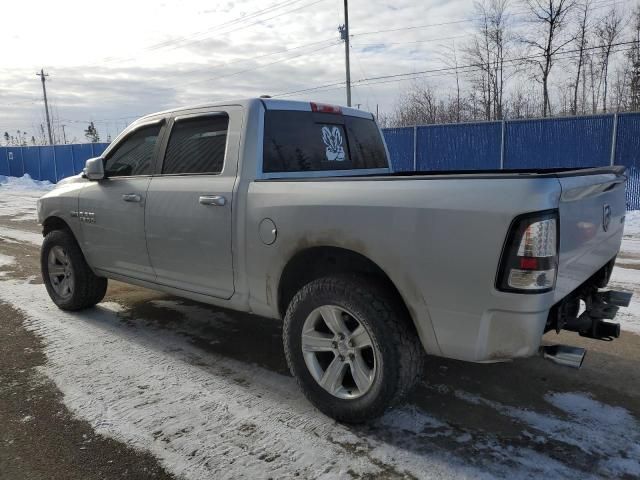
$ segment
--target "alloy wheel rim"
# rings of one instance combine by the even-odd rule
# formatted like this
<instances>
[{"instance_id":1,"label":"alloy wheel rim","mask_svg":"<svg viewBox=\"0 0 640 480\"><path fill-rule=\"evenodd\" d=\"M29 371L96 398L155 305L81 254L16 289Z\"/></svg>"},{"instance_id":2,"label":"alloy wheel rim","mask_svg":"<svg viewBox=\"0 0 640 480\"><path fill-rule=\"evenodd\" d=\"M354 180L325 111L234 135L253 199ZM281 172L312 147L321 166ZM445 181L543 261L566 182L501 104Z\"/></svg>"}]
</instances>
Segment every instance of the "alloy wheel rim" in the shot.
<instances>
[{"instance_id":1,"label":"alloy wheel rim","mask_svg":"<svg viewBox=\"0 0 640 480\"><path fill-rule=\"evenodd\" d=\"M70 259L66 251L61 246L55 246L49 251L48 258L48 274L51 285L56 294L63 299L69 298L73 293L75 285L75 281L74 274Z\"/></svg>"},{"instance_id":2,"label":"alloy wheel rim","mask_svg":"<svg viewBox=\"0 0 640 480\"><path fill-rule=\"evenodd\" d=\"M367 393L373 385L376 373L378 355L370 334L364 326L353 314L338 306L326 305L317 308L310 313L304 323L302 333L302 351L307 368L317 383L332 395L342 399L355 399Z\"/></svg>"}]
</instances>

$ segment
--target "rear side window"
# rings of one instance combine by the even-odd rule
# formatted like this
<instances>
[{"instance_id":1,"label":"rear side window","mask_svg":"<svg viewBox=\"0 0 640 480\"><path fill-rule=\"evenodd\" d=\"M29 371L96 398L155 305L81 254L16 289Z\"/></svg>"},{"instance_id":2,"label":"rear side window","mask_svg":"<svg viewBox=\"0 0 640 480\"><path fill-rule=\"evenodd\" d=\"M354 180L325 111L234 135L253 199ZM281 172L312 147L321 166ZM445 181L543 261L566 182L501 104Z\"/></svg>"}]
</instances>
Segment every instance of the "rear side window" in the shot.
<instances>
[{"instance_id":1,"label":"rear side window","mask_svg":"<svg viewBox=\"0 0 640 480\"><path fill-rule=\"evenodd\" d=\"M309 112L273 110L265 112L265 122L263 171L267 173L387 168L388 164L385 150L378 127L373 120L356 117Z\"/></svg>"},{"instance_id":2,"label":"rear side window","mask_svg":"<svg viewBox=\"0 0 640 480\"><path fill-rule=\"evenodd\" d=\"M216 115L176 121L173 127L169 141L162 170L162 174L219 174L222 170L224 162L228 124L228 115Z\"/></svg>"},{"instance_id":3,"label":"rear side window","mask_svg":"<svg viewBox=\"0 0 640 480\"><path fill-rule=\"evenodd\" d=\"M147 175L151 174L153 169L155 148L161 125L154 125L139 129L126 138L123 142L118 145L105 161L105 176L109 177L128 176Z\"/></svg>"}]
</instances>

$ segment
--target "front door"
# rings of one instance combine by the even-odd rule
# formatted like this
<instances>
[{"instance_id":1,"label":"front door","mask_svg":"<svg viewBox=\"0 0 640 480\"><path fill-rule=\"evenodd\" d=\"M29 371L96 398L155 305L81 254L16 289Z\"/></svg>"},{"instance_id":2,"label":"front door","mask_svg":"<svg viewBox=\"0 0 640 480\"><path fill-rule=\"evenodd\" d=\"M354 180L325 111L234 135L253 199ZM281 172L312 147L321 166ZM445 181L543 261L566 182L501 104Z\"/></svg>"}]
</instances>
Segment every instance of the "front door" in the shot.
<instances>
[{"instance_id":1,"label":"front door","mask_svg":"<svg viewBox=\"0 0 640 480\"><path fill-rule=\"evenodd\" d=\"M145 229L145 208L147 201L147 193L153 171L158 148L158 138L162 127L160 123L139 127L125 137L105 158L105 179L88 184L80 193L78 215L81 221L83 236L83 249L88 261L94 268L139 279L154 281L155 276L151 267L146 246Z\"/></svg>"},{"instance_id":2,"label":"front door","mask_svg":"<svg viewBox=\"0 0 640 480\"><path fill-rule=\"evenodd\" d=\"M189 291L221 298L230 298L234 291L234 281L232 257L232 214L233 192L237 167L237 137L228 136L230 117L224 111L202 115L180 117L175 120L167 145L161 174L152 178L147 195L146 222L147 243L151 264L156 274L158 283Z\"/></svg>"}]
</instances>

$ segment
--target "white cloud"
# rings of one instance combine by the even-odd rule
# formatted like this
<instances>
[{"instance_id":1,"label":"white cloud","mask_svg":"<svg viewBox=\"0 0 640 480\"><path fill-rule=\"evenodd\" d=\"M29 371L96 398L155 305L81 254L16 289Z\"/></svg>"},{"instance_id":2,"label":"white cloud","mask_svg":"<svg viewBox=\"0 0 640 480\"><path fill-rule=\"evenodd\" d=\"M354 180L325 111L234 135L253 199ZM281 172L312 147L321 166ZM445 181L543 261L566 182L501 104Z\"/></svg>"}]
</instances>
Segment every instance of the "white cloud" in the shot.
<instances>
[{"instance_id":1,"label":"white cloud","mask_svg":"<svg viewBox=\"0 0 640 480\"><path fill-rule=\"evenodd\" d=\"M44 120L41 85L34 73L43 67L49 74L47 85L56 124L67 124L67 137L82 139L82 130L89 120L94 120L103 137L114 134L138 116L168 107L228 98L280 93L344 81L344 46L339 42L338 25L343 23L343 2L339 0L271 0L162 2L113 0L103 3L69 0L63 3L39 0L3 3L3 24L0 34L3 68L0 72L0 131L22 129L34 134ZM472 31L473 0L399 0L392 2L380 0L352 0L350 4L352 80L398 73L413 72L446 66L451 45L461 46ZM364 86L356 84L353 89L353 103L373 111L378 103L383 112L391 109L398 94L409 81ZM302 93L293 97L345 104L344 86ZM452 77L439 75L428 79L445 95L452 89ZM513 11L523 11L523 5L514 2Z\"/></svg>"},{"instance_id":2,"label":"white cloud","mask_svg":"<svg viewBox=\"0 0 640 480\"><path fill-rule=\"evenodd\" d=\"M3 17L13 21L5 22L0 30L5 68L0 74L0 130L19 129L34 133L44 119L39 78L34 73L43 67L49 74L47 85L54 115L67 125L67 135L81 138L87 120L94 120L105 138L108 129L112 135L136 116L179 104L198 103L221 98L242 97L291 91L344 80L344 51L336 27L343 22L342 0L326 0L213 2L200 0L185 2L163 2L114 0L100 6L75 0L59 3L33 0L3 4ZM364 77L423 68L429 62L438 62L439 43L411 44L411 55L401 46L374 48L358 44L414 41L460 34L460 24L453 28L446 26L353 37L352 78L356 80ZM395 2L352 0L350 7L351 34L399 28L409 25L445 22L465 17L472 6L472 1L399 1ZM374 110L377 102L384 108L390 107L400 85L387 85L353 88L354 101ZM327 91L303 94L299 97L345 104L344 87ZM273 53L327 39L327 42L285 52ZM281 7L257 14L276 5Z\"/></svg>"}]
</instances>

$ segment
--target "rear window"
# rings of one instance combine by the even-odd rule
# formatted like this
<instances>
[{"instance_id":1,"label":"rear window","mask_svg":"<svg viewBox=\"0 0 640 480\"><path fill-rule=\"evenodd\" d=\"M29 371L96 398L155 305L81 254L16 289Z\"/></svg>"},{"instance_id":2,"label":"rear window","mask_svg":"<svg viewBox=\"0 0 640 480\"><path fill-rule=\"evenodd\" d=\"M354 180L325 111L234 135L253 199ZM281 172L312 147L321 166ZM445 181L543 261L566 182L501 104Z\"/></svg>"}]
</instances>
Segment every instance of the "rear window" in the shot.
<instances>
[{"instance_id":1,"label":"rear window","mask_svg":"<svg viewBox=\"0 0 640 480\"><path fill-rule=\"evenodd\" d=\"M276 110L265 112L264 150L263 171L267 173L319 171L386 168L388 164L385 150L378 127L373 120L355 117L321 113Z\"/></svg>"}]
</instances>

